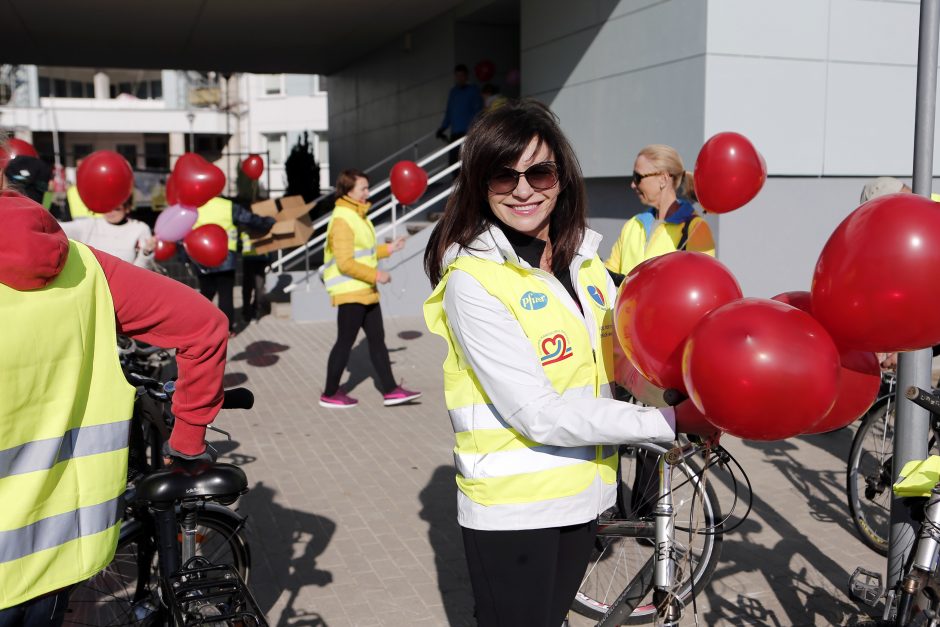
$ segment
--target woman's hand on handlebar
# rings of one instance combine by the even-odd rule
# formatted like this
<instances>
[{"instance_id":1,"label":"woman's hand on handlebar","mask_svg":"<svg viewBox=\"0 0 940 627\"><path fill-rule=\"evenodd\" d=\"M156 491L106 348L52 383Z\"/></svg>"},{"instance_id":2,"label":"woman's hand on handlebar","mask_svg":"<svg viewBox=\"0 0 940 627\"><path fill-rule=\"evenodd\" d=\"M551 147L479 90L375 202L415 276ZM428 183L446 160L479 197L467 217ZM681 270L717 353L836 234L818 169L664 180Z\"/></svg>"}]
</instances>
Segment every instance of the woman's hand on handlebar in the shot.
<instances>
[{"instance_id":1,"label":"woman's hand on handlebar","mask_svg":"<svg viewBox=\"0 0 940 627\"><path fill-rule=\"evenodd\" d=\"M168 465L172 464L175 460L194 461L199 461L207 463L216 463L218 456L218 452L210 444L206 443L204 451L197 455L187 455L176 450L166 441L163 446L164 463Z\"/></svg>"}]
</instances>

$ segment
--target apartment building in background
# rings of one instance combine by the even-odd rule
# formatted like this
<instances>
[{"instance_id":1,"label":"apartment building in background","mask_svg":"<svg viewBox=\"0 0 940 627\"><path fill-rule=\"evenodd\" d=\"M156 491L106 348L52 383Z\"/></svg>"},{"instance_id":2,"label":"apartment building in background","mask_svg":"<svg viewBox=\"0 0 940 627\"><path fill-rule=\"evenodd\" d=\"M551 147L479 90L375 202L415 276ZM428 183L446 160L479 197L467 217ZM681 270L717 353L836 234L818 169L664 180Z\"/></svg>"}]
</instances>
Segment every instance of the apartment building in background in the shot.
<instances>
[{"instance_id":1,"label":"apartment building in background","mask_svg":"<svg viewBox=\"0 0 940 627\"><path fill-rule=\"evenodd\" d=\"M146 199L148 182L162 180L183 152L195 151L213 162L227 174L228 192L234 194L239 159L252 152L265 157L265 171L259 183L274 196L282 195L287 183L284 164L293 146L306 134L320 169L320 187L330 186L327 130L328 126L326 78L315 74L227 74L170 70L103 69L24 65L4 65L0 67L0 128L33 144L45 160L63 165L65 180L74 183L76 161L94 151L106 149L121 153L138 173L138 188Z\"/></svg>"}]
</instances>

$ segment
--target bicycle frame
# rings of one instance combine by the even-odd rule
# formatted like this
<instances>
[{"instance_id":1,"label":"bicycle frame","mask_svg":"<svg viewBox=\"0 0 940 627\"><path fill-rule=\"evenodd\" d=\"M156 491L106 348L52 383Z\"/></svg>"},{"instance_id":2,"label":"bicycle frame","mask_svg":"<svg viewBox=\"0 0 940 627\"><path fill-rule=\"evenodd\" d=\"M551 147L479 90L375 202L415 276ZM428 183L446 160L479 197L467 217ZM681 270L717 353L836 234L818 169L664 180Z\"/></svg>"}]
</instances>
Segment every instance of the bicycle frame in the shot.
<instances>
[{"instance_id":1,"label":"bicycle frame","mask_svg":"<svg viewBox=\"0 0 940 627\"><path fill-rule=\"evenodd\" d=\"M652 579L639 575L609 608L605 616L597 623L597 627L615 627L635 609L635 605L653 589L653 601L657 608L660 622L664 626L678 625L682 612L681 602L673 593L676 584L677 556L674 517L675 512L672 491L672 476L674 467L701 452L709 449L713 442L696 443L690 442L667 451L658 458L657 477L658 481L657 502L653 512L653 521L635 520L612 520L601 525L607 535L619 535L654 539L655 545L653 555L641 571L652 569Z\"/></svg>"}]
</instances>

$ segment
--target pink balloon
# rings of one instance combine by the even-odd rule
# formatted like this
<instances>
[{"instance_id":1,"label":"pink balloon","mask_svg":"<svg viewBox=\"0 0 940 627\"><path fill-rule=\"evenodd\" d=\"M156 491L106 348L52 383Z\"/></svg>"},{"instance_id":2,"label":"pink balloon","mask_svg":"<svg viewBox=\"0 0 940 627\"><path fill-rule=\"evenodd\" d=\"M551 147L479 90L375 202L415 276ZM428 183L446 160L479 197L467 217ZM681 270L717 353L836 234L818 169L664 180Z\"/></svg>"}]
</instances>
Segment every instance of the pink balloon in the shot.
<instances>
[{"instance_id":1,"label":"pink balloon","mask_svg":"<svg viewBox=\"0 0 940 627\"><path fill-rule=\"evenodd\" d=\"M157 238L169 242L175 242L183 239L192 228L198 219L198 212L192 209L188 209L178 205L165 208L159 215L155 224L154 233Z\"/></svg>"}]
</instances>

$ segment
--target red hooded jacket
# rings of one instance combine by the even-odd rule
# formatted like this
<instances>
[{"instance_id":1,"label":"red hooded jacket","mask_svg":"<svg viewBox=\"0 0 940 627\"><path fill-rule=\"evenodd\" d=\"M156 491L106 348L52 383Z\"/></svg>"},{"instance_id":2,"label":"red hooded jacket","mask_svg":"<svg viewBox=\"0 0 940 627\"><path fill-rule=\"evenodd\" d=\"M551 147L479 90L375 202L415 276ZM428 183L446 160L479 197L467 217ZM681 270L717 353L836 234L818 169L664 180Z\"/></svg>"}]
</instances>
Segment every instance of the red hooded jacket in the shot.
<instances>
[{"instance_id":1,"label":"red hooded jacket","mask_svg":"<svg viewBox=\"0 0 940 627\"><path fill-rule=\"evenodd\" d=\"M134 266L107 254L91 248L106 276L113 301L118 332L154 345L176 349L179 375L172 408L177 419L170 440L171 447L182 453L195 456L205 450L205 426L213 420L221 407L223 392L222 386L228 337L228 320L222 313L196 291L167 277ZM0 196L0 283L20 291L38 289L47 285L61 272L68 255L68 240L58 224L46 210L27 198L4 191Z\"/></svg>"}]
</instances>

